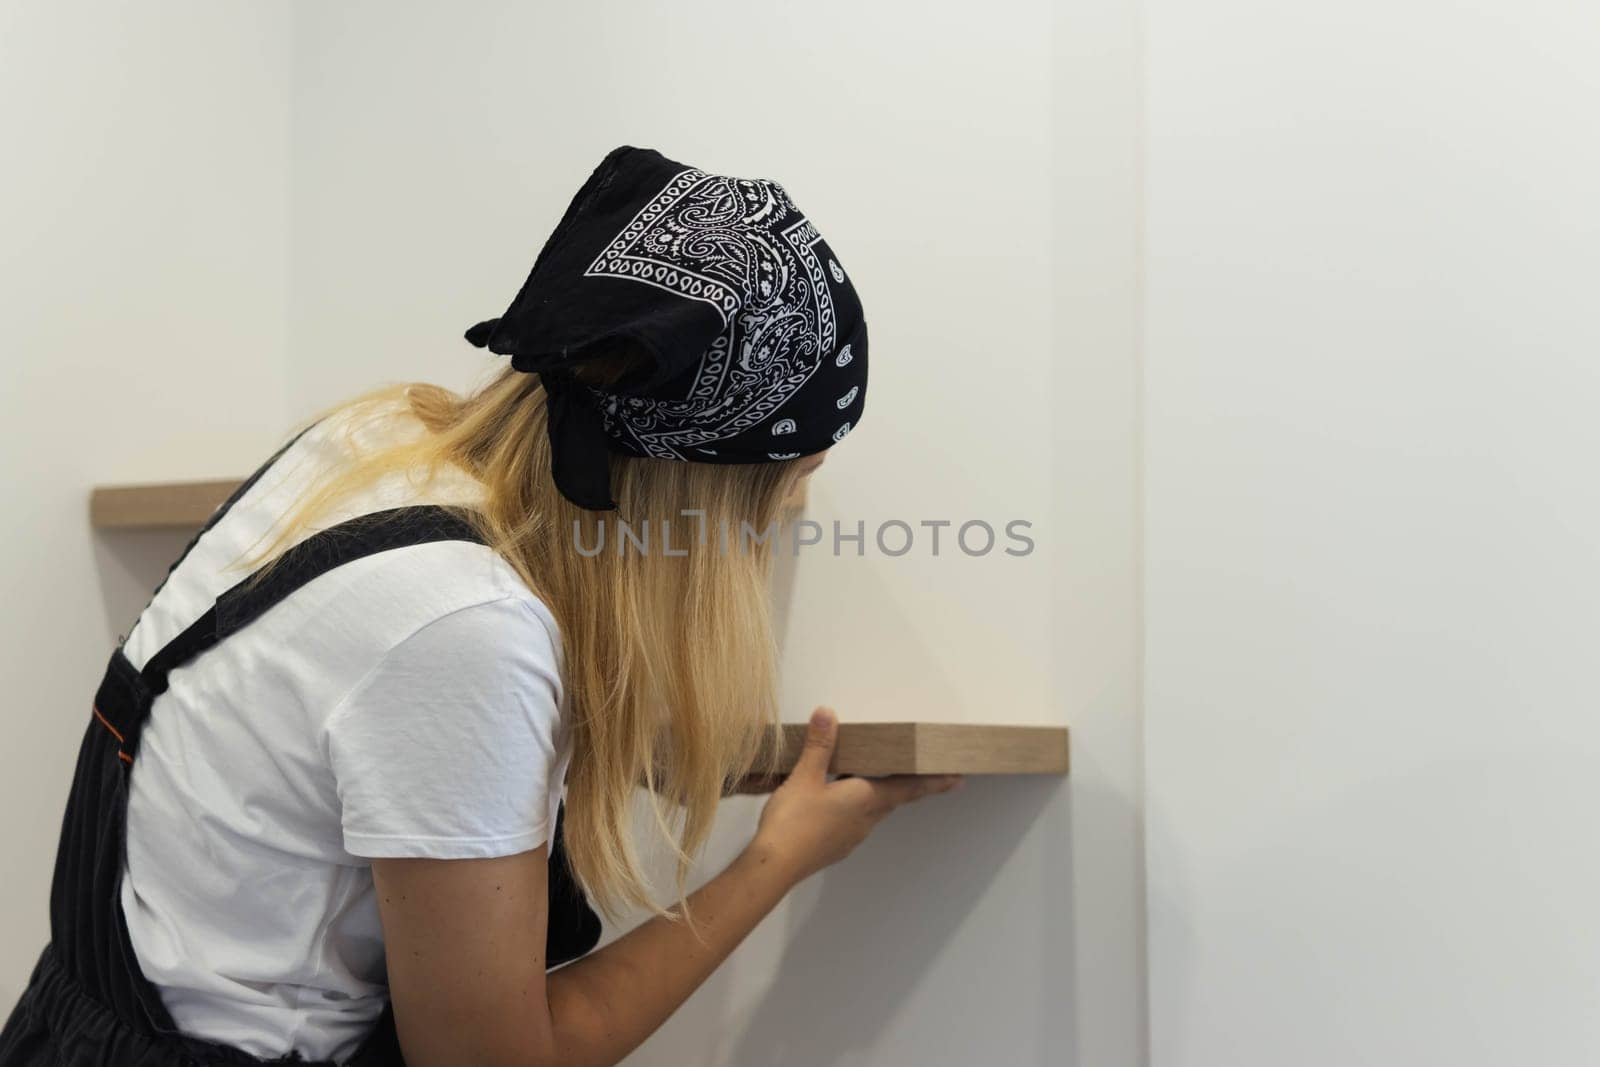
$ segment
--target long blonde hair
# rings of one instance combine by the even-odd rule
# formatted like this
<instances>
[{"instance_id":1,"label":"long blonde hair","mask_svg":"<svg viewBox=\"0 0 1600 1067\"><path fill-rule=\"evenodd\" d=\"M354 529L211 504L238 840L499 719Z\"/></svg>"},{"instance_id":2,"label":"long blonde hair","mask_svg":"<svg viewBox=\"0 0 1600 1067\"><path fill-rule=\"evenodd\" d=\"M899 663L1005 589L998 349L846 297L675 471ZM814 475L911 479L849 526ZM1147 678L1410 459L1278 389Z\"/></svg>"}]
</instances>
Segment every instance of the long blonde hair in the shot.
<instances>
[{"instance_id":1,"label":"long blonde hair","mask_svg":"<svg viewBox=\"0 0 1600 1067\"><path fill-rule=\"evenodd\" d=\"M351 440L379 419L416 420L413 430L321 474L253 555L250 565L268 565L352 494L386 476L401 474L424 486L453 465L484 487L479 503L458 510L550 609L559 624L573 752L567 779L565 843L573 872L596 907L613 918L629 906L672 915L655 900L641 870L632 827L635 790L645 785L656 829L677 861L677 915L687 918L686 881L730 779L771 769L756 766L764 731L776 738L775 659L767 582L776 539L743 538L741 530L773 530L800 475L796 463L715 465L611 456L611 478L617 513L598 513L576 508L552 484L544 391L535 377L508 368L465 396L426 382L394 385L363 395L318 417L339 416ZM617 542L618 518L652 538L648 552ZM673 555L662 552L659 538L670 521Z\"/></svg>"}]
</instances>

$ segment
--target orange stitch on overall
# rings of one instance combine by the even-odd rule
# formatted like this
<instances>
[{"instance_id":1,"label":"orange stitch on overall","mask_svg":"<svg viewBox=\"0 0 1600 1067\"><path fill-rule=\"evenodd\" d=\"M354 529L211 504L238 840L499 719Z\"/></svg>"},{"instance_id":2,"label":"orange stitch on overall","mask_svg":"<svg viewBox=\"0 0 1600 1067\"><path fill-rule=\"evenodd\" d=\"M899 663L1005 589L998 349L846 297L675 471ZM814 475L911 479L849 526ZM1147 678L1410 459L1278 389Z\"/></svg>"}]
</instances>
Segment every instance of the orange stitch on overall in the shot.
<instances>
[{"instance_id":1,"label":"orange stitch on overall","mask_svg":"<svg viewBox=\"0 0 1600 1067\"><path fill-rule=\"evenodd\" d=\"M124 742L124 737L104 716L97 707L93 707L93 711L95 716L113 735L119 742Z\"/></svg>"}]
</instances>

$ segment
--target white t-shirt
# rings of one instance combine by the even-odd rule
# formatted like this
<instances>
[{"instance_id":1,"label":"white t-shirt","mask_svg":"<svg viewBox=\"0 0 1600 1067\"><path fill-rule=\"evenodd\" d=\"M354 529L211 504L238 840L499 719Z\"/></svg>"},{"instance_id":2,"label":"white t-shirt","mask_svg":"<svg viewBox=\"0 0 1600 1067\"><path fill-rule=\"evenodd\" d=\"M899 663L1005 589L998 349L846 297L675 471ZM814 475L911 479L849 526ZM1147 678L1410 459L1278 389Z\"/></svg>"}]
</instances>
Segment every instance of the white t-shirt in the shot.
<instances>
[{"instance_id":1,"label":"white t-shirt","mask_svg":"<svg viewBox=\"0 0 1600 1067\"><path fill-rule=\"evenodd\" d=\"M553 617L502 558L482 544L439 542L391 550L343 565L303 586L251 624L173 672L144 729L131 779L123 905L137 960L181 1030L268 1058L296 1051L311 1059L347 1058L364 1038L387 999L384 947L370 866L371 857L496 857L538 848L552 831L571 753L562 700L559 635ZM329 421L307 432L196 545L138 620L124 647L135 667L144 663L245 574L228 567L278 520L310 472L338 458L342 449ZM318 525L387 507L470 500L479 486L460 472L421 493L406 477L392 478Z\"/></svg>"}]
</instances>

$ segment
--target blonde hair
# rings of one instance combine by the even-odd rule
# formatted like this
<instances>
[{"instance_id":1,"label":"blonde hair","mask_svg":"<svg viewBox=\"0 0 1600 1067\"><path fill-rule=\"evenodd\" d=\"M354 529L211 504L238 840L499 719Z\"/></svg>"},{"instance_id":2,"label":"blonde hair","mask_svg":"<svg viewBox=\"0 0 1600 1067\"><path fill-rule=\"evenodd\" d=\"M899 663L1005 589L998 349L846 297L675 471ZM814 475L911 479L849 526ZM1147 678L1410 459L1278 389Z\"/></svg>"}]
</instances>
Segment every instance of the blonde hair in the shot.
<instances>
[{"instance_id":1,"label":"blonde hair","mask_svg":"<svg viewBox=\"0 0 1600 1067\"><path fill-rule=\"evenodd\" d=\"M611 456L611 485L619 511L599 514L573 506L552 484L544 391L535 376L506 369L466 396L426 383L397 384L363 395L318 417L340 416L352 444L362 429L385 419L415 420L415 433L394 436L379 448L351 449L352 461L321 473L254 555L250 565L270 564L351 494L387 476L402 474L424 487L453 465L481 483L484 492L472 507L454 506L548 607L559 624L573 751L567 779L565 844L573 872L597 908L615 918L628 906L671 914L654 900L640 866L632 826L635 789L646 786L656 829L677 861L677 914L687 919L686 884L693 858L704 844L728 782L747 773L772 773L772 765L756 766L764 731L776 735L775 661L768 587L774 539L722 543L714 531L774 528L800 475L795 462L719 465ZM671 522L673 552L621 550L614 531L618 519L657 535ZM604 550L594 554L604 523L613 528ZM681 512L703 512L699 527Z\"/></svg>"}]
</instances>

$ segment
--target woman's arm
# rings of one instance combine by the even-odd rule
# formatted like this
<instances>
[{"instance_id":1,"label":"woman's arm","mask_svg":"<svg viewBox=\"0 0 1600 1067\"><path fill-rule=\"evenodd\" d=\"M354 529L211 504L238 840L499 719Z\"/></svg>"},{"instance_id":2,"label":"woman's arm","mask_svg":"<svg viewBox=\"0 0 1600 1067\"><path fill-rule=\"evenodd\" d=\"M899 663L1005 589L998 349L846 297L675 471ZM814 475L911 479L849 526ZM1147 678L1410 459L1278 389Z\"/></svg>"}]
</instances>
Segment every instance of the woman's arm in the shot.
<instances>
[{"instance_id":1,"label":"woman's arm","mask_svg":"<svg viewBox=\"0 0 1600 1067\"><path fill-rule=\"evenodd\" d=\"M548 975L544 971L547 850L488 860L375 860L373 864L388 954L390 984L402 1046L411 1067L441 1064L606 1065L617 1063L662 1024L799 880L847 855L885 815L901 804L960 784L954 776L826 780L836 727L831 713L821 709L812 718L805 749L794 771L769 800L754 840L732 864L689 898L701 937L680 923L656 916L604 948Z\"/></svg>"}]
</instances>

